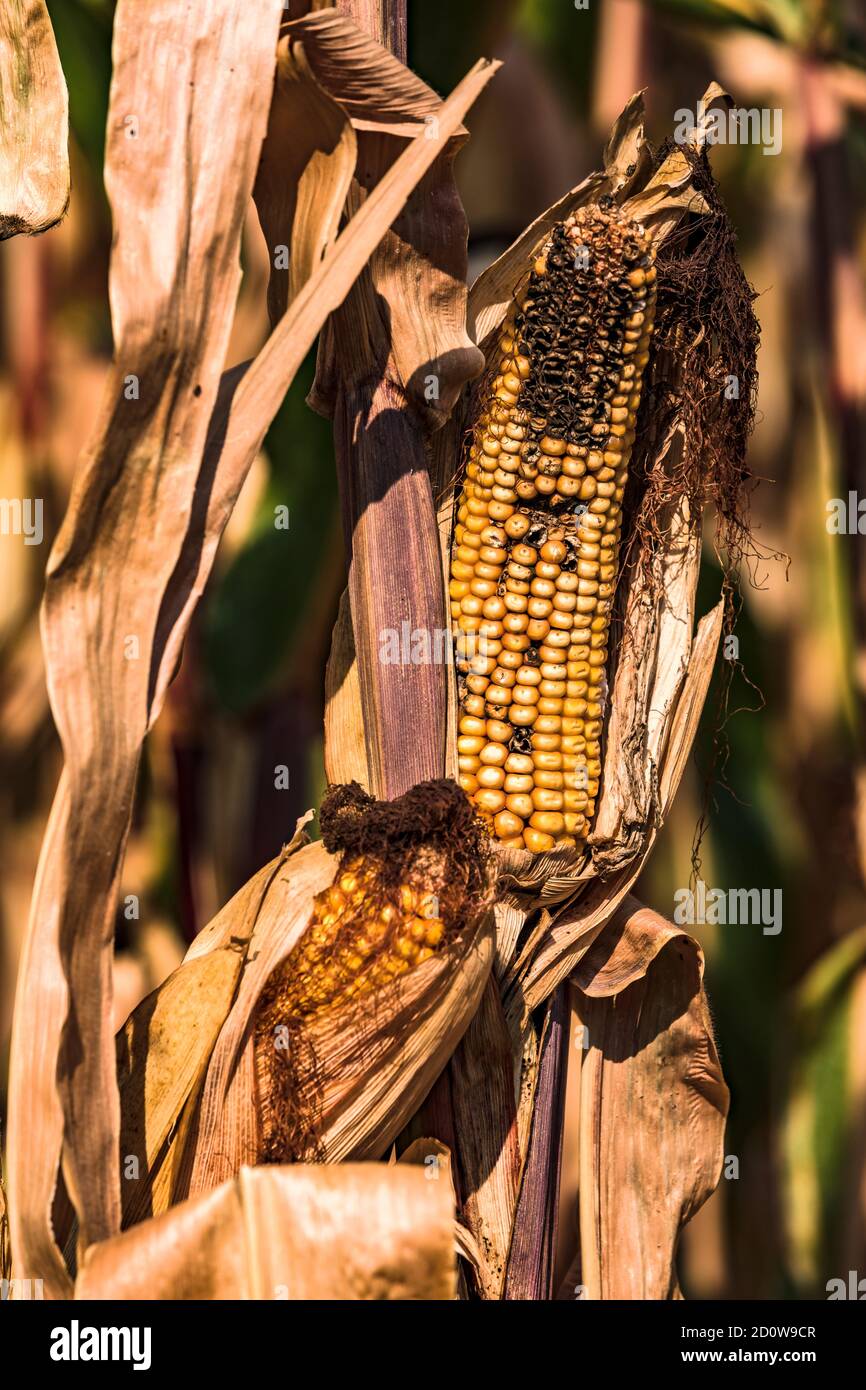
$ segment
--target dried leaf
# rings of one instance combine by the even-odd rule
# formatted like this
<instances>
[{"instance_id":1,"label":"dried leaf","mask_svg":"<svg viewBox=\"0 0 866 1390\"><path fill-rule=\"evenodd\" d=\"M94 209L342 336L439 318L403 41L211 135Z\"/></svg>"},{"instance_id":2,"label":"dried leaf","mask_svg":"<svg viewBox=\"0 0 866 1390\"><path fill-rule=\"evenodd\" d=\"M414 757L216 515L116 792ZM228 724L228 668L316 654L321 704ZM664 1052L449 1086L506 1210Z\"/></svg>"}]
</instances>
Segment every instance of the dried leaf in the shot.
<instances>
[{"instance_id":1,"label":"dried leaf","mask_svg":"<svg viewBox=\"0 0 866 1390\"><path fill-rule=\"evenodd\" d=\"M237 292L239 236L264 130L266 103L260 84L269 78L279 12L271 0L271 29L261 14L242 23L226 2L206 14L167 3L143 7L129 0L118 8L115 24L115 71L109 120L106 183L117 221L110 285L117 352L96 434L76 481L67 517L49 560L43 627L49 692L67 763L47 836L53 855L42 859L32 918L37 947L49 957L36 966L37 980L23 969L15 1027L17 1048L31 1053L29 1010L41 1011L43 988L70 993L56 1076L67 1123L65 1173L85 1243L116 1232L121 1214L117 1165L118 1106L110 1003L114 901L141 740L147 725L151 652L160 596L168 586L183 536ZM16 1086L33 1086L33 1056L21 1061L14 1069L10 1118L13 1242L25 1199L18 1187L40 1187L37 1199L47 1220L53 1143L21 1134L15 1100ZM42 1129L57 1130L53 1067L41 1070ZM66 980L46 987L37 972L57 970L57 951ZM171 66L159 61L167 43L176 55ZM190 159L193 148L196 192L190 200ZM34 1170L25 1151L35 1146L40 1154ZM237 55L231 80L225 76L233 52Z\"/></svg>"},{"instance_id":2,"label":"dried leaf","mask_svg":"<svg viewBox=\"0 0 866 1390\"><path fill-rule=\"evenodd\" d=\"M364 720L348 590L341 597L325 674L324 759L326 776L330 784L347 784L355 780L367 790L371 790L372 779L366 754Z\"/></svg>"},{"instance_id":3,"label":"dried leaf","mask_svg":"<svg viewBox=\"0 0 866 1390\"><path fill-rule=\"evenodd\" d=\"M44 0L15 0L0 12L0 233L0 240L23 233L32 234L46 231L63 217L69 203L70 179L68 155L68 95L51 24Z\"/></svg>"},{"instance_id":4,"label":"dried leaf","mask_svg":"<svg viewBox=\"0 0 866 1390\"><path fill-rule=\"evenodd\" d=\"M314 272L336 235L355 167L357 143L348 117L312 76L302 45L292 47L284 37L278 47L276 79L266 138L253 192L271 263L267 302L272 324L277 322ZM275 252L285 247L285 267Z\"/></svg>"},{"instance_id":5,"label":"dried leaf","mask_svg":"<svg viewBox=\"0 0 866 1390\"><path fill-rule=\"evenodd\" d=\"M291 854L291 847L257 874L235 896L200 937L182 965L134 1011L118 1037L118 1061L121 1114L121 1153L124 1164L131 1155L139 1160L140 1178L123 1186L125 1227L164 1209L170 1198L182 1142L177 1142L176 1132L189 1098L197 1094L215 1044L228 1018L256 923L274 879Z\"/></svg>"},{"instance_id":6,"label":"dried leaf","mask_svg":"<svg viewBox=\"0 0 866 1390\"><path fill-rule=\"evenodd\" d=\"M334 414L338 390L353 390L389 363L393 377L432 429L444 423L466 382L480 371L483 358L466 333L466 220L453 178L452 161L466 133L462 128L444 129L442 100L390 52L337 9L311 13L284 26L289 39L301 43L315 77L350 116L358 138L359 174L351 205L359 205L391 167L407 137L432 144L439 157L377 249L364 276L324 335L313 398L323 413ZM500 65L486 62L473 70L479 91ZM436 374L436 395L426 390L429 373ZM354 349L350 360L340 350L347 341ZM430 217L431 203L438 215Z\"/></svg>"},{"instance_id":7,"label":"dried leaf","mask_svg":"<svg viewBox=\"0 0 866 1390\"><path fill-rule=\"evenodd\" d=\"M568 1061L569 1023L568 987L562 985L550 1001L541 1044L541 1056L533 1094L532 1131L515 1211L506 1283L502 1296L507 1300L548 1301L552 1298L557 1225L562 1134Z\"/></svg>"},{"instance_id":8,"label":"dried leaf","mask_svg":"<svg viewBox=\"0 0 866 1390\"><path fill-rule=\"evenodd\" d=\"M448 1184L426 1182L423 1171L412 1165L359 1165L244 1168L233 1180L111 1240L89 1248L74 1293L82 1300L449 1300L455 1297L454 1213Z\"/></svg>"},{"instance_id":9,"label":"dried leaf","mask_svg":"<svg viewBox=\"0 0 866 1390\"><path fill-rule=\"evenodd\" d=\"M587 1031L580 1086L580 1214L582 1282L588 1299L665 1299L678 1297L675 1260L680 1231L716 1187L723 1160L723 1137L729 1097L721 1072L702 984L704 958L695 940L629 898L583 958L574 976L579 1018Z\"/></svg>"},{"instance_id":10,"label":"dried leaf","mask_svg":"<svg viewBox=\"0 0 866 1390\"><path fill-rule=\"evenodd\" d=\"M498 990L492 980L487 985L482 1001L451 1061L451 1077L464 1218L477 1244L481 1260L477 1289L484 1299L499 1299L502 1293L520 1172L512 1047L505 1026Z\"/></svg>"}]
</instances>

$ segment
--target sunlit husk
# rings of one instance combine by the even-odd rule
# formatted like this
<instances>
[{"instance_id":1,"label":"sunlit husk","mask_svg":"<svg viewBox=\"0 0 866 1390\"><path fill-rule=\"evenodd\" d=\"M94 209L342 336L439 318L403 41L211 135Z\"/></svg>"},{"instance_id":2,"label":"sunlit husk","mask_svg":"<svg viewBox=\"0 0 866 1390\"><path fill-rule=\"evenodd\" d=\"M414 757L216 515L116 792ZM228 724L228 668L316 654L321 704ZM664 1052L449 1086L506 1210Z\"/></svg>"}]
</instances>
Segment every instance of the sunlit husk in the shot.
<instances>
[{"instance_id":1,"label":"sunlit husk","mask_svg":"<svg viewBox=\"0 0 866 1390\"><path fill-rule=\"evenodd\" d=\"M243 1168L236 1177L212 1190L89 1250L76 1284L75 1298L85 1300L451 1300L456 1294L456 1267L453 1203L449 1181L429 1182L423 1169L410 1163L391 1166L374 1164Z\"/></svg>"},{"instance_id":2,"label":"sunlit husk","mask_svg":"<svg viewBox=\"0 0 866 1390\"><path fill-rule=\"evenodd\" d=\"M136 1011L123 1033L121 1090L124 1140L145 1156L147 1172L125 1214L127 1222L163 1210L170 1201L209 1190L262 1156L262 1112L269 1102L254 1068L254 1013L268 978L308 928L315 896L335 877L336 861L320 843L302 845L298 836L291 847L256 876L201 935L178 971ZM315 1055L314 1072L299 1070L297 1104L315 1121L316 1145L308 1156L329 1160L380 1156L423 1100L471 1020L489 974L493 952L492 914L485 903L451 947L370 995L324 1013L304 1027L298 1056ZM125 1039L136 1039L130 1053Z\"/></svg>"}]
</instances>

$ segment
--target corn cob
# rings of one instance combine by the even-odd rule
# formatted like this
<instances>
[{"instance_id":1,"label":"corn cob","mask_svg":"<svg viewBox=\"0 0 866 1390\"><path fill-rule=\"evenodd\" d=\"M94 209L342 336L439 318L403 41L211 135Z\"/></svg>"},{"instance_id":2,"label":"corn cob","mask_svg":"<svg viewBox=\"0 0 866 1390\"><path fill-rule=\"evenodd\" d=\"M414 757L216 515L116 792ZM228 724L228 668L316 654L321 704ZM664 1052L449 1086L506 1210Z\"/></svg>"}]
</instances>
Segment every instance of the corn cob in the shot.
<instances>
[{"instance_id":1,"label":"corn cob","mask_svg":"<svg viewBox=\"0 0 866 1390\"><path fill-rule=\"evenodd\" d=\"M488 382L472 436L456 518L449 587L459 678L458 770L460 784L493 835L506 846L540 852L584 842L591 826L599 784L610 614L618 563L622 502L653 321L656 276L652 243L643 228L616 208L590 204L556 227L532 269L522 301L513 303L501 329L498 369Z\"/></svg>"},{"instance_id":2,"label":"corn cob","mask_svg":"<svg viewBox=\"0 0 866 1390\"><path fill-rule=\"evenodd\" d=\"M265 1161L285 1161L316 1150L317 1061L316 1036L338 1010L345 1009L346 1022L354 1031L357 1019L349 1005L384 988L432 958L458 948L464 933L470 934L482 920L491 892L491 867L488 835L468 800L453 781L443 779L419 784L391 802L377 801L356 784L329 787L321 805L319 821L325 848L339 859L332 885L315 895L304 931L290 953L269 975L257 1006L255 1022L255 1069L259 1108L259 1154ZM379 1012L358 1008L357 1015L375 1032ZM382 1015L388 1019L388 993Z\"/></svg>"},{"instance_id":3,"label":"corn cob","mask_svg":"<svg viewBox=\"0 0 866 1390\"><path fill-rule=\"evenodd\" d=\"M437 896L404 882L398 889L396 902L379 899L377 866L357 856L343 865L332 886L316 895L309 928L287 959L285 975L286 985L280 1000L284 1018L307 1018L376 989L432 956L444 940L445 926L438 914Z\"/></svg>"},{"instance_id":4,"label":"corn cob","mask_svg":"<svg viewBox=\"0 0 866 1390\"><path fill-rule=\"evenodd\" d=\"M308 925L297 944L269 979L262 1002L265 1030L277 1023L299 1023L382 986L445 948L475 916L486 891L487 839L476 815L454 783L442 780L420 784L392 802L378 802L355 784L331 787L323 800L319 819L325 846L340 859L332 885L315 895Z\"/></svg>"}]
</instances>

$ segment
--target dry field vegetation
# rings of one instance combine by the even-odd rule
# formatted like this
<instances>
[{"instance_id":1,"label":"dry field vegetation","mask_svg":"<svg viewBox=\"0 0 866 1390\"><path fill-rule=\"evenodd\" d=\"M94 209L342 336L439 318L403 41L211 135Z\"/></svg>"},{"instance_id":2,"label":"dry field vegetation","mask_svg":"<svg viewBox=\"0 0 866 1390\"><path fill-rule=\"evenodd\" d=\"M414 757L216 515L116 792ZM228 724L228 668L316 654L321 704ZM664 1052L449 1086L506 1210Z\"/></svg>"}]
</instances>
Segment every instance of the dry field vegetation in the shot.
<instances>
[{"instance_id":1,"label":"dry field vegetation","mask_svg":"<svg viewBox=\"0 0 866 1390\"><path fill-rule=\"evenodd\" d=\"M728 1099L704 991L704 953L695 937L642 904L634 890L683 780L725 633L733 632L741 559L752 552L746 448L757 403L757 321L699 123L690 142L647 140L642 96L632 95L611 125L601 167L562 195L467 287L467 225L453 171L477 97L500 79L500 63L480 58L444 100L406 66L406 7L397 0L349 0L338 9L281 2L118 0L103 173L113 222L109 283L113 360L45 572L40 621L45 680L63 756L20 952L9 1064L2 1276L42 1281L46 1298L676 1299L679 1236L719 1183ZM195 724L181 698L197 611L267 432L315 346L308 404L331 424L347 574L325 671L323 796L277 855L261 858L206 924L118 1018L115 932L128 894L141 782L158 783L160 727ZM68 214L67 86L43 0L20 0L1 19L0 227L5 238L47 231ZM240 273L252 204L268 251L267 277ZM229 369L249 315L266 306L269 335ZM732 100L716 83L692 98L724 111ZM708 537L715 567L697 586Z\"/></svg>"}]
</instances>

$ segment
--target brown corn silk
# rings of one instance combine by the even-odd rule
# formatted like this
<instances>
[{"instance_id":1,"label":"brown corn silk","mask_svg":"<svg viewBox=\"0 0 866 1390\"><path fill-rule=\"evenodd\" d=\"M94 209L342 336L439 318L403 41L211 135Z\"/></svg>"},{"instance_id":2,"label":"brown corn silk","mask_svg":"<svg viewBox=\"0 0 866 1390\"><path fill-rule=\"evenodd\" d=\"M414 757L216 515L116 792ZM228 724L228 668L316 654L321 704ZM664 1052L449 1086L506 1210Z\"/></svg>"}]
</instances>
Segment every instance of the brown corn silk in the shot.
<instances>
[{"instance_id":1,"label":"brown corn silk","mask_svg":"<svg viewBox=\"0 0 866 1390\"><path fill-rule=\"evenodd\" d=\"M614 208L589 205L555 227L532 269L525 289L506 317L499 340L500 362L482 397L484 406L474 428L456 520L450 587L452 619L457 629L460 711L457 746L460 783L499 840L511 848L545 852L586 841L598 794L610 621L618 563L623 497L653 319L655 270L653 245L642 226Z\"/></svg>"}]
</instances>

